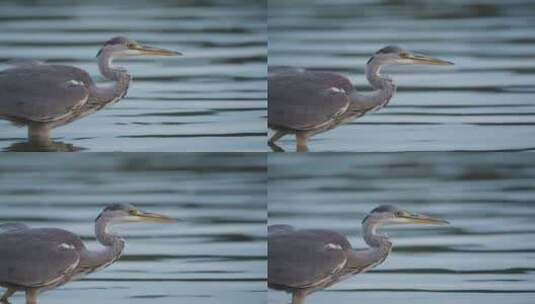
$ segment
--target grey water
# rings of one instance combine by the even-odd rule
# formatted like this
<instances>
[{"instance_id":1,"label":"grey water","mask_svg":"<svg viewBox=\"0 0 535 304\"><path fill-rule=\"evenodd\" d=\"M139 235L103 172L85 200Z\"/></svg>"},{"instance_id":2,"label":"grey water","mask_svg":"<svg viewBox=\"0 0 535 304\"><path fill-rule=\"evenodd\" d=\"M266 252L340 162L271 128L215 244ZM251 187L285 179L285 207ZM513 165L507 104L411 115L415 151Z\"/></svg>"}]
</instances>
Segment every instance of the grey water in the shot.
<instances>
[{"instance_id":1,"label":"grey water","mask_svg":"<svg viewBox=\"0 0 535 304\"><path fill-rule=\"evenodd\" d=\"M9 68L8 61L30 59L48 63L73 65L85 69L99 83L105 82L98 70L95 56L106 40L117 35L124 35L139 42L183 52L184 56L168 58L139 58L117 61L129 70L134 79L125 99L94 114L63 127L55 129L52 134L59 147L51 146L54 150L154 152L220 152L265 151L266 80L267 43L265 1L232 0L184 1L157 0L151 1L130 1L79 0L75 1L1 1L0 6L0 69ZM20 144L26 142L26 130L0 120L0 150L33 150Z\"/></svg>"},{"instance_id":2,"label":"grey water","mask_svg":"<svg viewBox=\"0 0 535 304\"><path fill-rule=\"evenodd\" d=\"M532 140L535 135L535 59L535 5L534 1L465 0L427 1L321 0L269 0L268 20L269 30L269 66L288 65L337 72L350 78L359 91L370 91L363 68L371 55L384 46L392 44L454 62L455 67L399 67L386 69L397 84L397 93L386 108L356 120L349 124L315 137L310 142L310 151L348 151L369 152L418 151L522 151L535 149ZM280 141L286 150L293 151L293 140L289 137Z\"/></svg>"},{"instance_id":3,"label":"grey water","mask_svg":"<svg viewBox=\"0 0 535 304\"><path fill-rule=\"evenodd\" d=\"M413 212L443 217L451 223L449 227L398 226L383 230L393 241L393 251L383 264L367 273L361 274L312 295L308 299L307 304L336 303L342 304L363 303L468 303L533 303L535 296L535 156L506 153L474 154L438 152L434 153L332 154L269 154L268 159L268 224L290 224L300 228L318 228L335 230L347 236L354 248L367 248L360 235L360 224L366 214L379 204L393 204ZM269 291L269 304L288 303L289 296L279 291Z\"/></svg>"},{"instance_id":4,"label":"grey water","mask_svg":"<svg viewBox=\"0 0 535 304\"><path fill-rule=\"evenodd\" d=\"M109 203L130 203L145 211L164 214L180 220L175 224L135 224L117 225L111 228L126 239L126 246L123 257L108 268L39 296L39 304L64 303L174 303L201 304L266 303L266 243L265 158L260 154L184 154L152 153L148 154L128 153L109 154L95 153L79 154L75 157L68 154L55 154L44 157L38 154L4 153L0 159L0 223L17 221L26 223L32 227L56 227L75 232L92 249L99 248L94 236L94 220L103 208ZM24 303L24 294L18 294L12 299L14 304Z\"/></svg>"}]
</instances>

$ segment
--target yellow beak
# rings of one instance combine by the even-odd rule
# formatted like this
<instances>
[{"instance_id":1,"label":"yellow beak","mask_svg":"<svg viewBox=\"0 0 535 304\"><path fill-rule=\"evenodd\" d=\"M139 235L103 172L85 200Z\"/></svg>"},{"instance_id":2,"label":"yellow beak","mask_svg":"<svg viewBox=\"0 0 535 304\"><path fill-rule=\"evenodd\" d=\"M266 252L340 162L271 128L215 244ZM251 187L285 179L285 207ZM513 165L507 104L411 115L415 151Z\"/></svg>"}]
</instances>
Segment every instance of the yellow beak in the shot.
<instances>
[{"instance_id":1,"label":"yellow beak","mask_svg":"<svg viewBox=\"0 0 535 304\"><path fill-rule=\"evenodd\" d=\"M139 45L132 48L134 50L140 51L142 54L140 55L155 56L178 56L182 55L182 53L174 51L161 48L157 48L149 46L141 45Z\"/></svg>"},{"instance_id":2,"label":"yellow beak","mask_svg":"<svg viewBox=\"0 0 535 304\"><path fill-rule=\"evenodd\" d=\"M148 213L140 212L137 216L139 220L143 222L162 223L175 223L178 222L174 219L163 215L151 213Z\"/></svg>"},{"instance_id":3,"label":"yellow beak","mask_svg":"<svg viewBox=\"0 0 535 304\"><path fill-rule=\"evenodd\" d=\"M442 225L447 225L450 223L449 222L443 219L428 216L419 214L411 214L408 216L404 217L407 221L408 223L419 224Z\"/></svg>"},{"instance_id":4,"label":"yellow beak","mask_svg":"<svg viewBox=\"0 0 535 304\"><path fill-rule=\"evenodd\" d=\"M414 53L410 53L406 55L405 54L404 59L412 60L414 64L437 65L454 65L454 63L431 57L420 54Z\"/></svg>"}]
</instances>

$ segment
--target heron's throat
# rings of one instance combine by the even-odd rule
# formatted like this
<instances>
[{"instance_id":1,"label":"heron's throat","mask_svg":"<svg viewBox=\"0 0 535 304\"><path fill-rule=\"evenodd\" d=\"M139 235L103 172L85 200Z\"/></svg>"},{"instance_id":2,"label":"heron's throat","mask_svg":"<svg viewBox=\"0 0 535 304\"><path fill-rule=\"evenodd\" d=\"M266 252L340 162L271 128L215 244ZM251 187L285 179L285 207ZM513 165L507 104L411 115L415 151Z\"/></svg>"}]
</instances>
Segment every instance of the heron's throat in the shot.
<instances>
[{"instance_id":1,"label":"heron's throat","mask_svg":"<svg viewBox=\"0 0 535 304\"><path fill-rule=\"evenodd\" d=\"M112 52L103 51L99 56L98 61L99 69L102 75L106 78L110 80L120 81L122 79L126 77L131 77L124 68L117 66L113 65L113 60L116 58Z\"/></svg>"},{"instance_id":2,"label":"heron's throat","mask_svg":"<svg viewBox=\"0 0 535 304\"><path fill-rule=\"evenodd\" d=\"M372 220L365 220L362 224L363 237L365 241L370 247L377 248L386 247L390 248L392 244L391 243L388 238L385 234L379 233L375 230L381 226L379 222Z\"/></svg>"},{"instance_id":3,"label":"heron's throat","mask_svg":"<svg viewBox=\"0 0 535 304\"><path fill-rule=\"evenodd\" d=\"M366 66L366 74L367 78L374 90L373 92L367 92L363 93L356 91L358 90L353 91L350 97L352 106L352 111L359 113L373 110L377 110L387 105L388 103L395 93L396 89L395 85L391 79L387 76L380 74L380 69L384 65L373 58Z\"/></svg>"},{"instance_id":4,"label":"heron's throat","mask_svg":"<svg viewBox=\"0 0 535 304\"><path fill-rule=\"evenodd\" d=\"M99 216L95 225L95 233L97 240L105 247L99 250L85 252L81 263L83 263L84 273L90 273L101 269L108 266L118 259L121 256L124 249L125 243L122 238L115 234L108 232L108 227L111 221L110 218Z\"/></svg>"},{"instance_id":5,"label":"heron's throat","mask_svg":"<svg viewBox=\"0 0 535 304\"><path fill-rule=\"evenodd\" d=\"M95 227L95 234L98 241L103 245L109 247L114 247L120 245L124 245L124 241L121 237L116 234L112 233L108 230L111 220L111 219L104 217L99 217L96 222Z\"/></svg>"},{"instance_id":6,"label":"heron's throat","mask_svg":"<svg viewBox=\"0 0 535 304\"><path fill-rule=\"evenodd\" d=\"M97 108L100 108L105 105L111 103L116 102L125 96L127 92L131 79L130 75L124 68L112 65L113 59L115 58L113 54L107 51L103 51L98 58L99 68L102 75L109 80L114 80L115 84L107 85L94 86L90 88L92 96L95 96L98 101Z\"/></svg>"},{"instance_id":7,"label":"heron's throat","mask_svg":"<svg viewBox=\"0 0 535 304\"><path fill-rule=\"evenodd\" d=\"M395 87L393 80L387 75L381 74L381 70L384 64L376 61L377 60L371 60L369 64L366 65L366 76L369 82L372 87L378 90L388 90L392 91Z\"/></svg>"}]
</instances>

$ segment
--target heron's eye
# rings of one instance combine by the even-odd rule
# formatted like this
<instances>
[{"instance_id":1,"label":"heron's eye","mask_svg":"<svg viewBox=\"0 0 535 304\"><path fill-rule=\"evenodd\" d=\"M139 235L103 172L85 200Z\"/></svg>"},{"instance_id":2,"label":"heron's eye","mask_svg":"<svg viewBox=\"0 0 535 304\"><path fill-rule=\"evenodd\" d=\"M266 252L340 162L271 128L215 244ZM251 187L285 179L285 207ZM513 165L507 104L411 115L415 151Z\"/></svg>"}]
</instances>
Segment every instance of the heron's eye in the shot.
<instances>
[{"instance_id":1,"label":"heron's eye","mask_svg":"<svg viewBox=\"0 0 535 304\"><path fill-rule=\"evenodd\" d=\"M135 210L131 210L130 209L129 214L134 216L137 215L137 211Z\"/></svg>"},{"instance_id":2,"label":"heron's eye","mask_svg":"<svg viewBox=\"0 0 535 304\"><path fill-rule=\"evenodd\" d=\"M134 48L135 45L132 43L128 43L127 46L129 48Z\"/></svg>"},{"instance_id":3,"label":"heron's eye","mask_svg":"<svg viewBox=\"0 0 535 304\"><path fill-rule=\"evenodd\" d=\"M408 56L408 53L400 53L400 57L405 58L409 57Z\"/></svg>"},{"instance_id":4,"label":"heron's eye","mask_svg":"<svg viewBox=\"0 0 535 304\"><path fill-rule=\"evenodd\" d=\"M394 214L398 217L402 217L406 214L402 211L398 211Z\"/></svg>"}]
</instances>

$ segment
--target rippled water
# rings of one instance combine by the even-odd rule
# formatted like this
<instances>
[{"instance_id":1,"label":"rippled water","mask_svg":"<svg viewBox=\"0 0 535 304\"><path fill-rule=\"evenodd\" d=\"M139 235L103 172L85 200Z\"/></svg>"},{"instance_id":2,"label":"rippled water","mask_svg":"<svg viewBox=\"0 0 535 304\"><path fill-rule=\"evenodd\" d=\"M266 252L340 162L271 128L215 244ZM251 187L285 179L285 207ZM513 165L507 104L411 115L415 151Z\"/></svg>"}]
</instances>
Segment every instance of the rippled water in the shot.
<instances>
[{"instance_id":1,"label":"rippled water","mask_svg":"<svg viewBox=\"0 0 535 304\"><path fill-rule=\"evenodd\" d=\"M114 229L124 235L127 243L124 256L109 268L39 296L40 303L218 303L265 303L266 254L265 237L266 210L265 193L265 158L259 154L238 155L214 154L100 154L67 155L3 155L0 159L0 222L21 221L33 227L59 227L79 234L91 248L97 248L93 230L94 220L102 208L109 203L131 203L144 210L168 215L183 220L173 225L145 224L118 225ZM24 303L23 294L16 294L12 303Z\"/></svg>"},{"instance_id":2,"label":"rippled water","mask_svg":"<svg viewBox=\"0 0 535 304\"><path fill-rule=\"evenodd\" d=\"M126 99L95 114L55 130L53 134L55 140L85 151L153 151L157 152L178 151L264 151L266 127L266 28L265 1L216 1L96 1L1 1L0 6L0 69L7 69L6 61L14 59L34 59L50 63L74 65L86 70L99 82L104 81L98 71L95 56L105 41L116 35L124 35L140 42L183 52L183 57L134 59L120 62L130 71L134 78ZM25 150L24 146L14 144L26 141L26 131L0 120L0 149Z\"/></svg>"},{"instance_id":3,"label":"rippled water","mask_svg":"<svg viewBox=\"0 0 535 304\"><path fill-rule=\"evenodd\" d=\"M365 215L378 204L394 204L412 211L443 217L452 223L449 228L403 226L387 229L394 245L393 251L384 263L368 273L355 276L324 291L311 295L307 304L332 303L521 303L532 303L535 298L535 201L535 157L530 155L500 154L427 153L387 154L328 154L289 155L271 154L268 159L269 173L268 194L269 224L290 224L302 228L316 228L333 229L346 235L355 248L367 247L360 236L360 224ZM286 303L290 297L281 292L269 291L269 303Z\"/></svg>"},{"instance_id":4,"label":"rippled water","mask_svg":"<svg viewBox=\"0 0 535 304\"><path fill-rule=\"evenodd\" d=\"M535 136L535 106L533 96L535 89L535 2L529 1L469 0L441 1L297 0L293 1L269 0L269 65L287 65L339 72L351 79L359 91L371 90L364 76L364 65L374 52L387 44L397 44L409 49L455 62L454 68L411 68L407 67L386 69L398 85L398 92L386 109L368 115L340 128L314 137L310 144L311 151L383 151L532 150L534 146L531 139ZM289 150L293 150L294 141L289 137L280 142Z\"/></svg>"}]
</instances>

